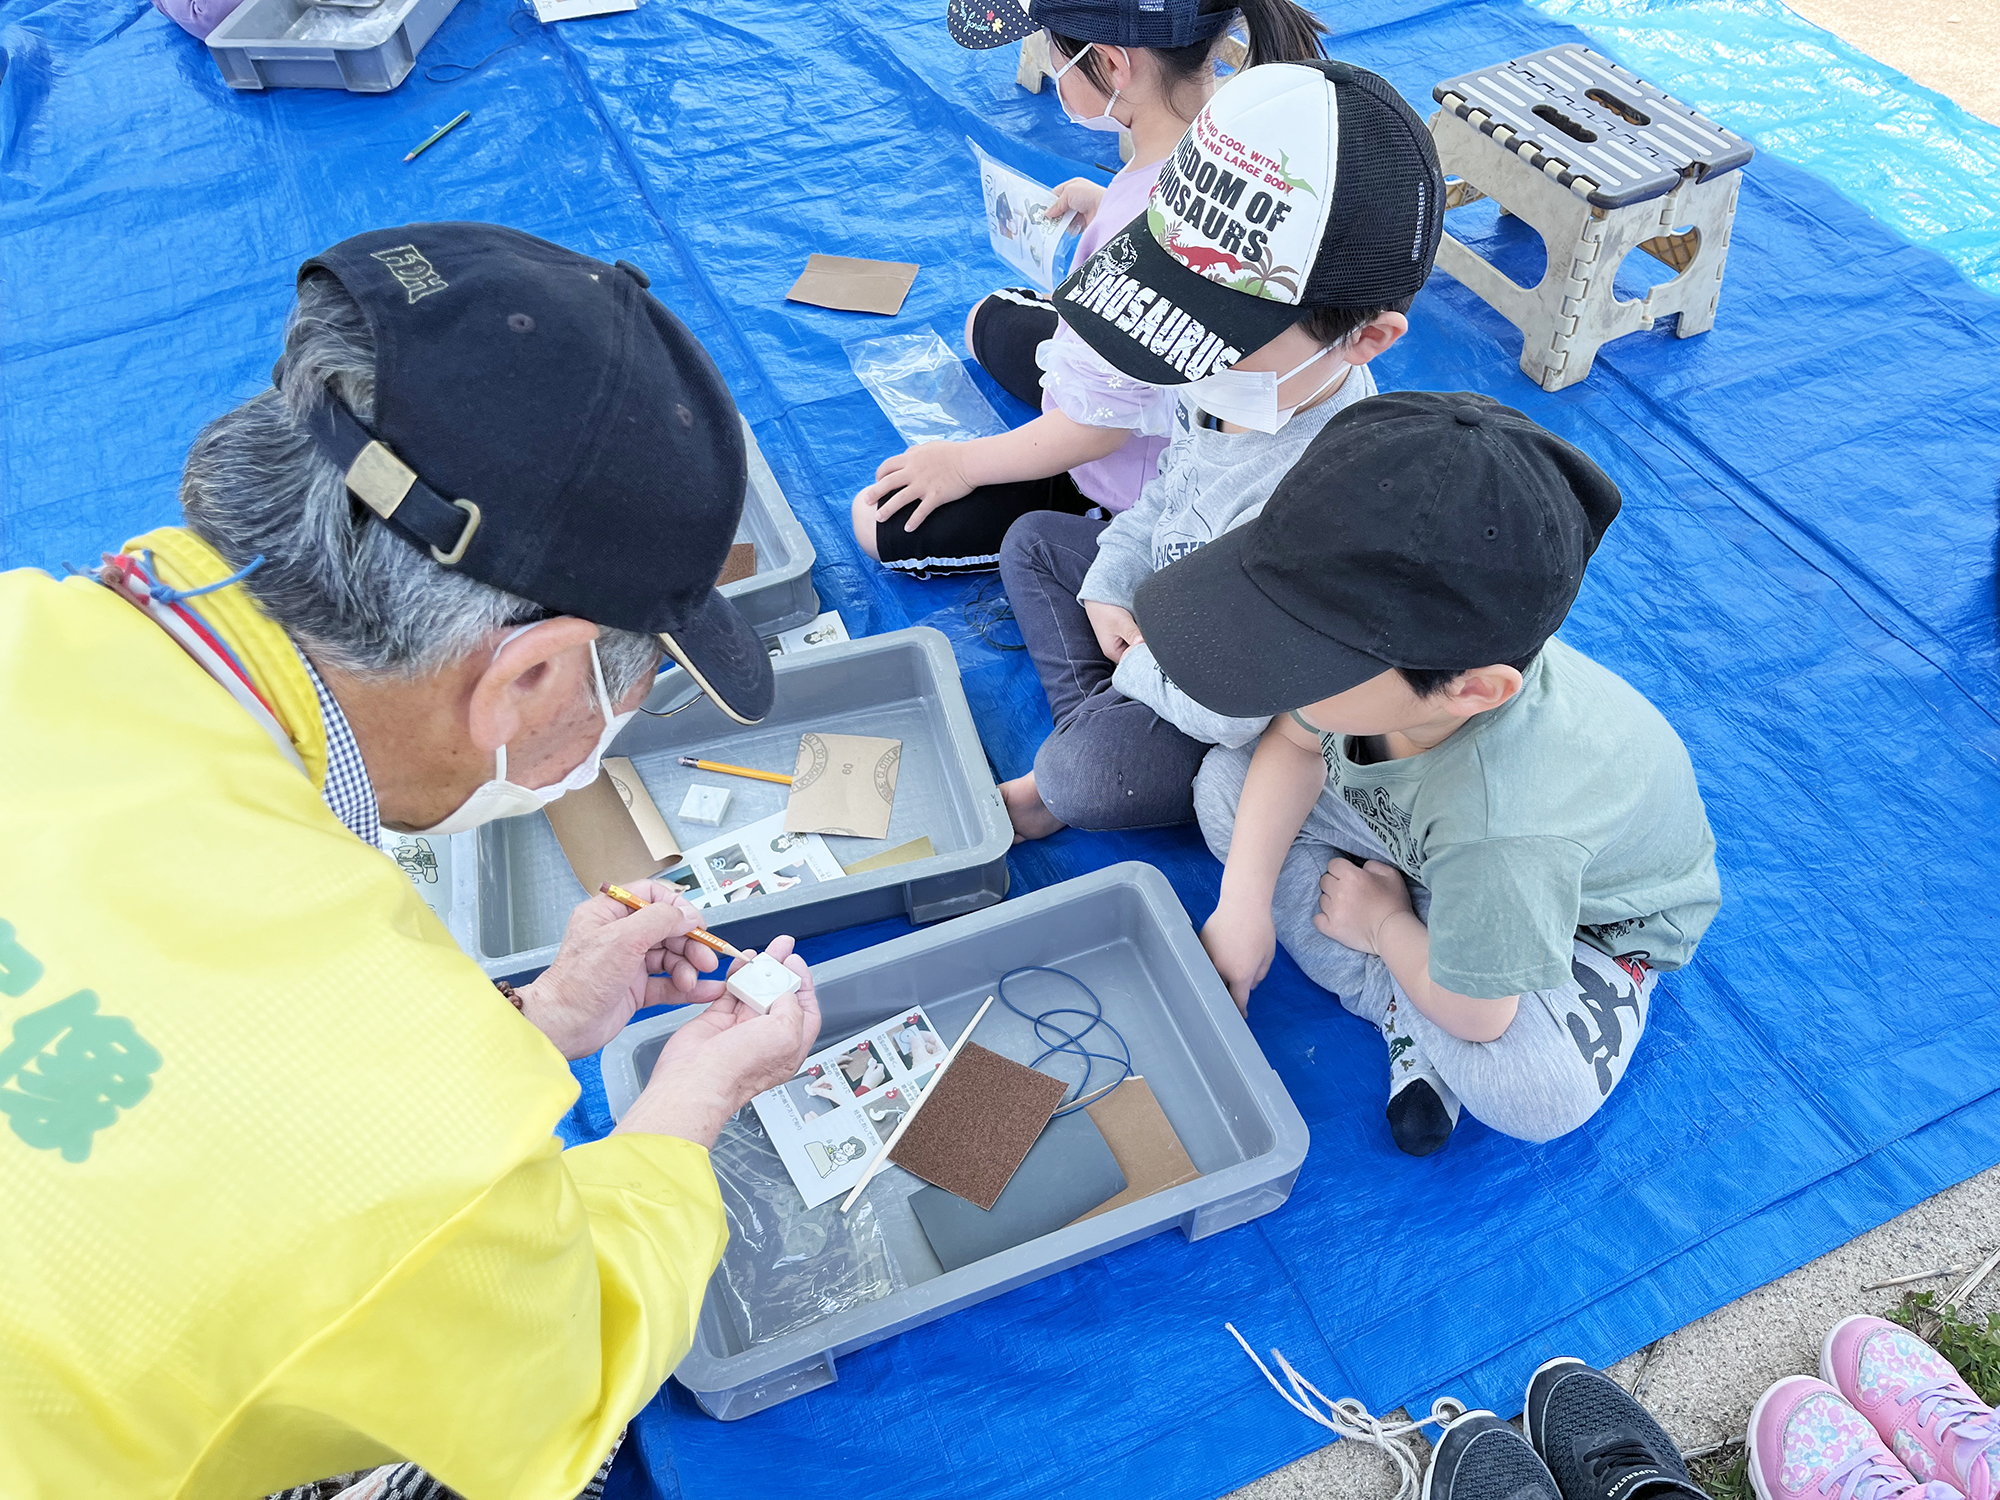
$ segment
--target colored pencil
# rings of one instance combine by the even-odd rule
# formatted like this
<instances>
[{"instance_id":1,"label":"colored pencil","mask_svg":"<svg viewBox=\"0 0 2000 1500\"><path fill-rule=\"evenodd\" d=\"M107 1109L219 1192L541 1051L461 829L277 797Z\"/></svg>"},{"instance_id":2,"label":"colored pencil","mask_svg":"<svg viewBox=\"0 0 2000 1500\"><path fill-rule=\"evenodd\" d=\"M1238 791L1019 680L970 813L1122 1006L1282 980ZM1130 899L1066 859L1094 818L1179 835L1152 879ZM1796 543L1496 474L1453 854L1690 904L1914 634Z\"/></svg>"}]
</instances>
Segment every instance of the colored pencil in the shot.
<instances>
[{"instance_id":1,"label":"colored pencil","mask_svg":"<svg viewBox=\"0 0 2000 1500\"><path fill-rule=\"evenodd\" d=\"M683 756L678 761L682 766L709 772L733 775L777 784L792 785L794 779L791 775L748 768L726 763Z\"/></svg>"},{"instance_id":2,"label":"colored pencil","mask_svg":"<svg viewBox=\"0 0 2000 1500\"><path fill-rule=\"evenodd\" d=\"M407 164L452 130L470 117L470 111L466 110L437 130L406 155L403 159Z\"/></svg>"},{"instance_id":3,"label":"colored pencil","mask_svg":"<svg viewBox=\"0 0 2000 1500\"><path fill-rule=\"evenodd\" d=\"M743 951L703 928L698 928L685 935L690 939L722 955L741 958L746 956ZM600 886L600 893L605 895L634 911L643 910L648 904L617 885L605 884Z\"/></svg>"}]
</instances>

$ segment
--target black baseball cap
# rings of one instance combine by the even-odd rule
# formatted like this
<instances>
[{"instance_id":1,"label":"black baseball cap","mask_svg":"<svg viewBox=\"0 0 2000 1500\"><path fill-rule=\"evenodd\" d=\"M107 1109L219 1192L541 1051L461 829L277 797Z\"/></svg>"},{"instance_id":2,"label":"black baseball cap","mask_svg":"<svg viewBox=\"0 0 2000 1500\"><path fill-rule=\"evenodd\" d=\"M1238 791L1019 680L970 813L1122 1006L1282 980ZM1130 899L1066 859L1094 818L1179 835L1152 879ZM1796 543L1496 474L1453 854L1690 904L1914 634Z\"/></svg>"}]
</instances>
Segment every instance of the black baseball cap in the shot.
<instances>
[{"instance_id":1,"label":"black baseball cap","mask_svg":"<svg viewBox=\"0 0 2000 1500\"><path fill-rule=\"evenodd\" d=\"M1219 36L1240 14L1234 7L1202 13L1200 0L948 0L947 25L954 42L972 50L986 50L1017 41L1042 28L1068 38L1105 45L1161 49L1182 47Z\"/></svg>"},{"instance_id":2,"label":"black baseball cap","mask_svg":"<svg viewBox=\"0 0 2000 1500\"><path fill-rule=\"evenodd\" d=\"M1055 305L1065 323L1114 367L1140 381L1167 387L1195 381L1263 346L1315 308L1369 309L1393 304L1418 292L1431 271L1442 233L1445 181L1424 122L1383 78L1336 60L1252 66L1227 80L1202 109L1159 174L1147 210L1107 241L1057 289Z\"/></svg>"},{"instance_id":3,"label":"black baseball cap","mask_svg":"<svg viewBox=\"0 0 2000 1500\"><path fill-rule=\"evenodd\" d=\"M309 422L316 443L345 471L350 491L384 524L444 566L556 612L658 637L667 652L729 717L749 724L768 712L774 692L770 659L756 632L715 586L739 523L747 485L746 448L736 407L716 366L689 330L648 291L648 276L627 262L608 264L507 227L448 221L372 231L349 238L307 261L299 273L329 272L359 304L376 344L374 414L366 428L331 390Z\"/></svg>"},{"instance_id":4,"label":"black baseball cap","mask_svg":"<svg viewBox=\"0 0 2000 1500\"><path fill-rule=\"evenodd\" d=\"M1405 392L1364 399L1331 418L1279 484L1259 516L1153 575L1135 592L1134 616L1158 663L1177 686L1214 712L1245 717L1282 713L1336 695L1394 668L1460 670L1530 657L1557 631L1577 595L1588 560L1621 506L1618 488L1590 458L1517 411L1474 393Z\"/></svg>"}]
</instances>

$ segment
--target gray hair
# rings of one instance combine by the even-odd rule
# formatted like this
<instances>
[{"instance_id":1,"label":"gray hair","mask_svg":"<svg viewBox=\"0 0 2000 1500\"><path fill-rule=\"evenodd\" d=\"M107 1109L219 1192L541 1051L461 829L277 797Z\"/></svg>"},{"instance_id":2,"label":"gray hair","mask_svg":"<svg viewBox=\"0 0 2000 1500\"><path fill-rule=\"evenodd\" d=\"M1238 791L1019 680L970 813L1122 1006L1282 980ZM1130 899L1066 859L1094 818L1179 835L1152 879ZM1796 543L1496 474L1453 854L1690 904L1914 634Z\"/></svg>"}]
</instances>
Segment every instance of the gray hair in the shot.
<instances>
[{"instance_id":1,"label":"gray hair","mask_svg":"<svg viewBox=\"0 0 2000 1500\"><path fill-rule=\"evenodd\" d=\"M373 420L375 345L359 306L329 273L316 271L302 283L286 332L287 359L278 384L210 423L197 437L184 468L181 497L186 523L235 570L261 554L265 560L242 583L262 609L320 662L349 673L406 677L426 676L486 647L495 631L549 616L542 606L447 568L364 511L349 495L342 470L316 447L303 421L330 386L365 426ZM608 691L615 704L657 666L663 652L656 636L601 626L597 644Z\"/></svg>"}]
</instances>

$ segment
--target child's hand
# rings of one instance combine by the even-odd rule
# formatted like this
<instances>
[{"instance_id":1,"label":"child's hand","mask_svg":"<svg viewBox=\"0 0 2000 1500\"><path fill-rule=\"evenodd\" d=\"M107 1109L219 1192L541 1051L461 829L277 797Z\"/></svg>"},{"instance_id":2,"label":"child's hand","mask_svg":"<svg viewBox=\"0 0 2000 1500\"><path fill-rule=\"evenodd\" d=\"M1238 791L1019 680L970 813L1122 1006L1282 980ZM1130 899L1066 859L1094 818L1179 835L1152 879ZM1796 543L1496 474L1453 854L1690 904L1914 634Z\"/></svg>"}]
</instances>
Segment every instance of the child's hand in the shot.
<instances>
[{"instance_id":1,"label":"child's hand","mask_svg":"<svg viewBox=\"0 0 2000 1500\"><path fill-rule=\"evenodd\" d=\"M1101 650L1107 660L1116 665L1131 647L1142 642L1143 638L1133 615L1122 607L1094 600L1084 600L1083 605Z\"/></svg>"},{"instance_id":2,"label":"child's hand","mask_svg":"<svg viewBox=\"0 0 2000 1500\"><path fill-rule=\"evenodd\" d=\"M1276 943L1275 930L1268 907L1238 907L1224 900L1201 930L1200 939L1240 1011L1246 1015L1250 992L1267 974L1275 955Z\"/></svg>"},{"instance_id":3,"label":"child's hand","mask_svg":"<svg viewBox=\"0 0 2000 1500\"><path fill-rule=\"evenodd\" d=\"M916 508L904 526L906 532L916 530L935 510L970 493L975 485L964 477L960 451L963 445L949 442L932 442L910 449L883 462L877 470L877 482L861 491L856 501L875 506L876 525L882 525L899 510L916 501Z\"/></svg>"},{"instance_id":4,"label":"child's hand","mask_svg":"<svg viewBox=\"0 0 2000 1500\"><path fill-rule=\"evenodd\" d=\"M1320 907L1313 924L1321 933L1351 949L1372 955L1380 952L1377 934L1383 922L1394 915L1412 911L1408 890L1401 871L1386 862L1371 860L1359 867L1337 854L1321 880Z\"/></svg>"},{"instance_id":5,"label":"child's hand","mask_svg":"<svg viewBox=\"0 0 2000 1500\"><path fill-rule=\"evenodd\" d=\"M1050 217L1059 217L1062 212L1071 211L1078 215L1078 228L1086 227L1091 223L1104 197L1105 187L1078 176L1068 180L1056 187Z\"/></svg>"}]
</instances>

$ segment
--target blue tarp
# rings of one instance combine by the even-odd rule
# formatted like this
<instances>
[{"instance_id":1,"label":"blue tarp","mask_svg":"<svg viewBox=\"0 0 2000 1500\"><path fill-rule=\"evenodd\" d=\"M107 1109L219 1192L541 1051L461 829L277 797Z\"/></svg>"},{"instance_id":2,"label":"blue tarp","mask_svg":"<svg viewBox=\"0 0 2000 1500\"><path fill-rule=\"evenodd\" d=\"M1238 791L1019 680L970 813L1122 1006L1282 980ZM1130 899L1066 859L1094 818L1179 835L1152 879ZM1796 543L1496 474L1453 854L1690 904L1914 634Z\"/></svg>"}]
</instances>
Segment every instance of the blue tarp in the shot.
<instances>
[{"instance_id":1,"label":"blue tarp","mask_svg":"<svg viewBox=\"0 0 2000 1500\"><path fill-rule=\"evenodd\" d=\"M1685 736L1720 840L1726 906L1694 966L1667 979L1624 1089L1590 1127L1545 1148L1520 1146L1471 1123L1435 1158L1403 1159L1386 1138L1380 1042L1281 959L1252 1008L1252 1028L1312 1127L1314 1150L1282 1211L1194 1246L1167 1234L842 1360L837 1384L733 1426L709 1421L672 1385L641 1416L618 1482L627 1496L809 1500L880 1488L922 1497L1219 1494L1316 1446L1324 1435L1282 1406L1220 1328L1224 1319L1375 1410L1445 1392L1511 1412L1527 1371L1557 1351L1607 1362L2000 1159L1999 1020L1983 961L2000 946L1994 579L2000 303L1842 194L1837 182L1889 181L1974 273L1978 158L1997 134L1941 109L1973 154L1936 150L1937 131L1820 132L1748 168L1717 329L1685 344L1665 330L1614 344L1586 384L1547 396L1517 374L1518 334L1442 275L1417 302L1413 334L1377 367L1384 385L1489 391L1586 448L1624 487L1624 507L1564 635L1641 686ZM1085 172L1114 148L1013 85L1011 55L953 48L935 0L647 0L636 13L541 31L451 85L416 76L389 97L230 94L201 50L136 0L7 0L0 13L1 566L76 563L175 513L176 468L199 424L264 384L296 263L350 231L424 218L493 218L644 269L715 353L819 552L818 590L858 634L925 621L950 633L997 772L1027 768L1047 714L1027 664L973 623L982 585L883 579L846 536L847 500L897 440L845 366L842 339L929 322L956 345L965 307L1007 276L986 251L965 133L1047 180ZM1338 53L1386 73L1422 109L1434 80L1577 34L1513 0L1351 0L1328 10ZM1130 835L1063 834L1012 856L1018 890L1136 856L1160 864L1199 921L1220 873L1190 829ZM1767 3L1625 4L1619 11L1715 37L1690 91L1710 114L1743 126ZM916 261L925 267L900 319L865 319L781 301L812 250ZM510 0L465 0L424 59L475 61L514 37ZM1541 251L1475 205L1454 226L1524 277ZM889 923L806 944L817 959L895 935ZM1833 61L1879 95L1911 86L1843 51ZM473 118L411 166L401 154L462 108ZM607 1126L589 1065L573 1132Z\"/></svg>"}]
</instances>

